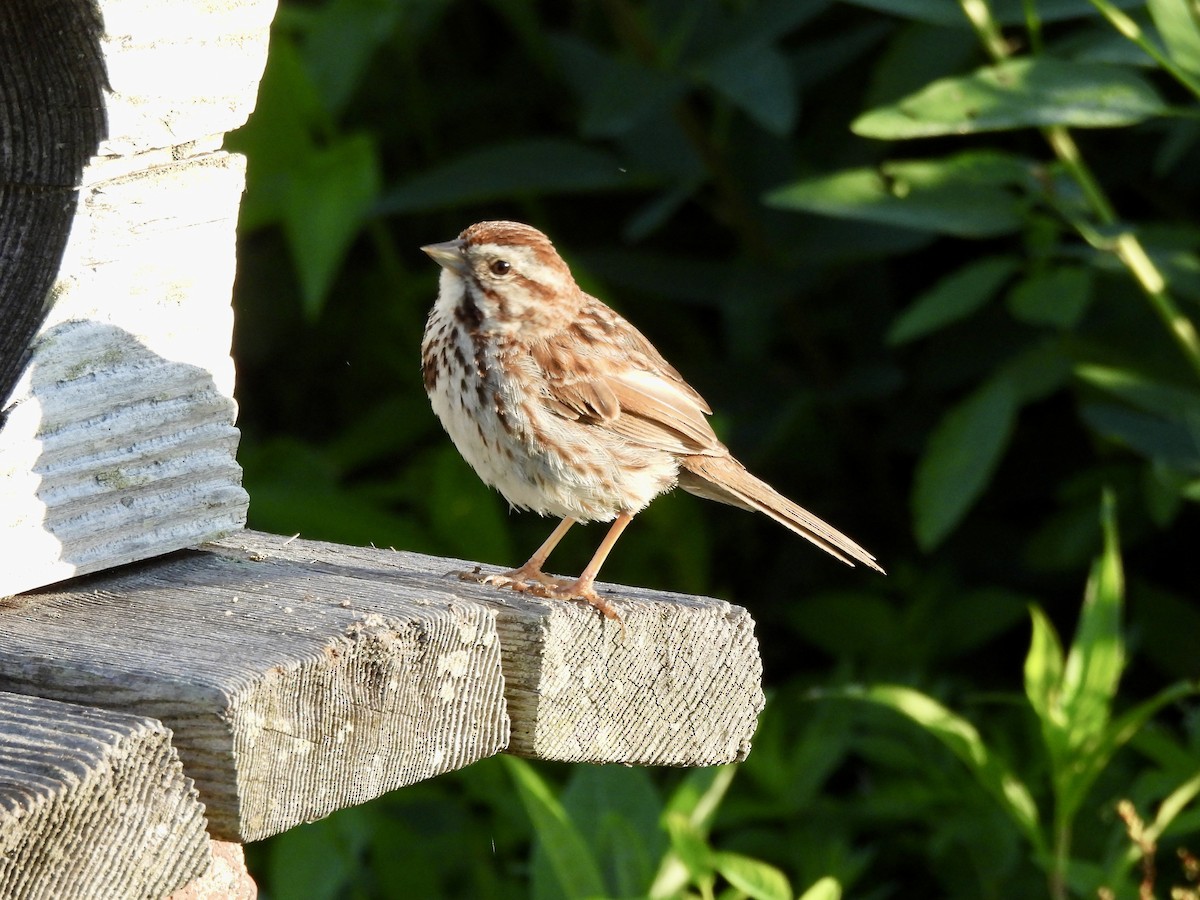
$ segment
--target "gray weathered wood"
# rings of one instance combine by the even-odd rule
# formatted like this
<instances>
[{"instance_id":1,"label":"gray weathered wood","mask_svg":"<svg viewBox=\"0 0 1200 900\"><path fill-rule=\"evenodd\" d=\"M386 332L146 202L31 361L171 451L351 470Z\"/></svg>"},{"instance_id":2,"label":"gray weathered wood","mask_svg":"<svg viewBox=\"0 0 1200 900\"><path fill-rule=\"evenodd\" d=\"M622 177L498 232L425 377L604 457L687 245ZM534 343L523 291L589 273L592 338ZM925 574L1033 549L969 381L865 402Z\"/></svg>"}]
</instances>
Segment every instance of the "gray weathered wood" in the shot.
<instances>
[{"instance_id":1,"label":"gray weathered wood","mask_svg":"<svg viewBox=\"0 0 1200 900\"><path fill-rule=\"evenodd\" d=\"M211 859L202 806L173 749L168 731L156 720L0 692L0 897L24 900L78 900L161 897L202 875Z\"/></svg>"},{"instance_id":2,"label":"gray weathered wood","mask_svg":"<svg viewBox=\"0 0 1200 900\"><path fill-rule=\"evenodd\" d=\"M0 371L15 360L24 362L0 392L0 596L192 545L243 525L247 504L236 462L230 299L235 267L234 236L245 161L219 150L225 132L243 123L253 107L276 0L199 0L180 5L141 0L6 0L0 13L0 56L19 62L0 74L0 147L0 332L31 347L1 345Z\"/></svg>"},{"instance_id":3,"label":"gray weathered wood","mask_svg":"<svg viewBox=\"0 0 1200 900\"><path fill-rule=\"evenodd\" d=\"M509 714L512 721L511 752L551 760L658 765L705 766L741 760L747 755L763 703L762 668L752 619L746 610L719 600L607 585L600 586L625 619L625 631L584 604L538 599L445 576L450 570L472 570L475 564L403 552L344 546L243 531L209 545L214 551L317 565L329 573L360 571L372 579L393 584L415 597L474 600L495 611L501 646Z\"/></svg>"},{"instance_id":4,"label":"gray weathered wood","mask_svg":"<svg viewBox=\"0 0 1200 900\"><path fill-rule=\"evenodd\" d=\"M466 765L506 747L509 733L494 614L481 604L455 601L438 592L373 577L374 572L349 568L336 572L294 561L237 559L209 552L187 552L0 602L0 688L157 717L173 731L175 745L206 806L213 836L240 841L256 840L415 781Z\"/></svg>"}]
</instances>

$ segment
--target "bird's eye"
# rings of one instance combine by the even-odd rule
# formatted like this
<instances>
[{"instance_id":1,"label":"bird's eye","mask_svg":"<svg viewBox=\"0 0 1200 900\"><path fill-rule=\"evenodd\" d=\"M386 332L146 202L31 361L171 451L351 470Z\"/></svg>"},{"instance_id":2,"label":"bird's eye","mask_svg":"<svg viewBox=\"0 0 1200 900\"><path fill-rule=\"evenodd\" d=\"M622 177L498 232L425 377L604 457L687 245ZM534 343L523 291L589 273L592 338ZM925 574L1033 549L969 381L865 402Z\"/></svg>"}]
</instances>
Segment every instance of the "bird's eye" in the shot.
<instances>
[{"instance_id":1,"label":"bird's eye","mask_svg":"<svg viewBox=\"0 0 1200 900\"><path fill-rule=\"evenodd\" d=\"M500 276L506 275L511 269L510 263L501 259L497 259L491 263L489 267L491 272L495 275Z\"/></svg>"}]
</instances>

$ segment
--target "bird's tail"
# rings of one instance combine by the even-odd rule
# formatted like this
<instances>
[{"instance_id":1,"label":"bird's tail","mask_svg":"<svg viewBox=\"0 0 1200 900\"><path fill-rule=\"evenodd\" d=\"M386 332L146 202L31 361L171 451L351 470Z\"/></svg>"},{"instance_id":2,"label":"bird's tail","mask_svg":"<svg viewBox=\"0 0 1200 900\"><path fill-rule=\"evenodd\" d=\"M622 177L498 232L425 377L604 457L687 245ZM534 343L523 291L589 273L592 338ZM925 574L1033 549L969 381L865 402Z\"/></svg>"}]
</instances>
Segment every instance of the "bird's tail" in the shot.
<instances>
[{"instance_id":1,"label":"bird's tail","mask_svg":"<svg viewBox=\"0 0 1200 900\"><path fill-rule=\"evenodd\" d=\"M883 569L876 563L874 556L838 530L791 501L754 476L731 455L714 456L689 456L681 459L679 486L691 493L709 499L765 514L844 562L853 566L855 560L882 573Z\"/></svg>"}]
</instances>

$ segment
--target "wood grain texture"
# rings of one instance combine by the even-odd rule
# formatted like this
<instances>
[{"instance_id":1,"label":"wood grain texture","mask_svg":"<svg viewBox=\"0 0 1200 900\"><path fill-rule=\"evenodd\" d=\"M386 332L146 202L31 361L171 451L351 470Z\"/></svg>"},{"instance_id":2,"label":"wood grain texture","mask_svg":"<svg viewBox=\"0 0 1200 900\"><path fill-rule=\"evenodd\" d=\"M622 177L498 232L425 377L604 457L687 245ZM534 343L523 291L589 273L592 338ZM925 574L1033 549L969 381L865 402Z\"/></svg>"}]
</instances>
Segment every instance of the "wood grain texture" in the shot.
<instances>
[{"instance_id":1,"label":"wood grain texture","mask_svg":"<svg viewBox=\"0 0 1200 900\"><path fill-rule=\"evenodd\" d=\"M102 94L106 77L100 39L103 27L95 10L82 0L7 0L0 4L0 134L0 411L29 355L29 346L47 311L49 296L69 233L82 169L106 132Z\"/></svg>"},{"instance_id":2,"label":"wood grain texture","mask_svg":"<svg viewBox=\"0 0 1200 900\"><path fill-rule=\"evenodd\" d=\"M319 566L206 552L188 552L0 602L0 688L155 717L171 728L176 749L206 806L213 836L228 840L254 841L393 789L464 765L506 747L509 734L494 613L486 607L374 578L366 571L331 572Z\"/></svg>"},{"instance_id":3,"label":"wood grain texture","mask_svg":"<svg viewBox=\"0 0 1200 900\"><path fill-rule=\"evenodd\" d=\"M139 0L14 0L0 10L0 214L0 343L0 377L10 371L0 394L0 596L192 545L244 525L247 502L234 456L238 438L230 356L236 220L244 181L244 160L219 150L225 132L242 124L252 110L265 59L274 0L191 0L183 5Z\"/></svg>"},{"instance_id":4,"label":"wood grain texture","mask_svg":"<svg viewBox=\"0 0 1200 900\"><path fill-rule=\"evenodd\" d=\"M415 596L447 602L474 601L495 612L501 647L508 709L512 722L511 752L551 760L658 765L703 766L745 759L763 705L762 668L752 619L746 609L713 599L606 585L600 587L625 619L626 631L583 604L537 599L445 576L449 571L473 569L475 564L391 550L350 547L243 531L208 546L215 552L310 564L330 573L359 571Z\"/></svg>"},{"instance_id":5,"label":"wood grain texture","mask_svg":"<svg viewBox=\"0 0 1200 900\"><path fill-rule=\"evenodd\" d=\"M242 160L217 152L84 186L80 209L55 287L56 299L37 338L31 360L16 385L0 438L0 596L191 545L243 525L248 501L235 457L238 438L230 347L232 328L231 293L234 274L234 229L243 181Z\"/></svg>"},{"instance_id":6,"label":"wood grain texture","mask_svg":"<svg viewBox=\"0 0 1200 900\"><path fill-rule=\"evenodd\" d=\"M0 692L0 896L17 900L78 900L162 897L198 877L208 868L211 859L201 804L171 745L169 732L155 720Z\"/></svg>"}]
</instances>

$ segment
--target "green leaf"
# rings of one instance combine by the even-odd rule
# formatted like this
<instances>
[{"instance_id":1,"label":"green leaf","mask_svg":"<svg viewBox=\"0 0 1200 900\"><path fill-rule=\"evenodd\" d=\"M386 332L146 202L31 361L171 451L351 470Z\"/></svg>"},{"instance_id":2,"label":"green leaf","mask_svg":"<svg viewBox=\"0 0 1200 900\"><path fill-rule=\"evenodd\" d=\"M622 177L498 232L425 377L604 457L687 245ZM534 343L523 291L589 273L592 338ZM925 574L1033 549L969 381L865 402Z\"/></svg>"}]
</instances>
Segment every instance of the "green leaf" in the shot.
<instances>
[{"instance_id":1,"label":"green leaf","mask_svg":"<svg viewBox=\"0 0 1200 900\"><path fill-rule=\"evenodd\" d=\"M1082 419L1096 432L1127 447L1151 460L1179 469L1194 470L1200 467L1200 435L1196 430L1176 421L1170 421L1154 415L1137 412L1116 404L1088 403L1081 408Z\"/></svg>"},{"instance_id":2,"label":"green leaf","mask_svg":"<svg viewBox=\"0 0 1200 900\"><path fill-rule=\"evenodd\" d=\"M690 864L685 863L673 837L671 851L664 855L647 895L658 900L676 897L689 881L693 866L700 864L697 855L702 853L693 846L698 835L701 845L711 826L719 806L731 784L737 769L733 764L691 770L667 801L663 817L663 826L672 834L678 833L679 841L687 845L684 850L691 853Z\"/></svg>"},{"instance_id":3,"label":"green leaf","mask_svg":"<svg viewBox=\"0 0 1200 900\"><path fill-rule=\"evenodd\" d=\"M1097 364L1081 363L1075 367L1074 373L1080 379L1113 395L1140 409L1168 420L1187 421L1194 418L1200 419L1200 391L1156 380L1136 371Z\"/></svg>"},{"instance_id":4,"label":"green leaf","mask_svg":"<svg viewBox=\"0 0 1200 900\"><path fill-rule=\"evenodd\" d=\"M640 186L644 182L627 174L613 155L572 141L557 139L530 139L489 146L455 158L413 177L384 193L377 208L383 214L409 213L487 202L516 196L561 193L579 193Z\"/></svg>"},{"instance_id":5,"label":"green leaf","mask_svg":"<svg viewBox=\"0 0 1200 900\"><path fill-rule=\"evenodd\" d=\"M970 24L957 4L948 3L943 0L848 0L853 4L888 14L934 25L966 28Z\"/></svg>"},{"instance_id":6,"label":"green leaf","mask_svg":"<svg viewBox=\"0 0 1200 900\"><path fill-rule=\"evenodd\" d=\"M312 154L294 171L285 209L284 226L301 286L305 313L313 320L319 315L334 277L377 196L380 184L379 166L374 143L366 135L353 135Z\"/></svg>"},{"instance_id":7,"label":"green leaf","mask_svg":"<svg viewBox=\"0 0 1200 900\"><path fill-rule=\"evenodd\" d=\"M1115 752L1127 743L1163 708L1200 693L1200 687L1194 682L1180 682L1170 686L1116 718L1093 744L1070 760L1070 767L1063 774L1063 781L1059 790L1059 806L1069 816L1080 807L1088 792Z\"/></svg>"},{"instance_id":8,"label":"green leaf","mask_svg":"<svg viewBox=\"0 0 1200 900\"><path fill-rule=\"evenodd\" d=\"M1061 717L1058 707L1064 663L1063 649L1057 633L1042 609L1034 605L1029 608L1032 624L1032 633L1030 647L1025 660L1024 675L1026 696L1041 722L1044 735L1061 724Z\"/></svg>"},{"instance_id":9,"label":"green leaf","mask_svg":"<svg viewBox=\"0 0 1200 900\"><path fill-rule=\"evenodd\" d=\"M1027 186L1032 168L1023 160L1005 154L982 151L965 153L942 160L891 162L875 168L852 169L808 178L770 192L763 198L766 205L964 237L989 237L1018 231L1023 224L1026 201L1011 188Z\"/></svg>"},{"instance_id":10,"label":"green leaf","mask_svg":"<svg viewBox=\"0 0 1200 900\"><path fill-rule=\"evenodd\" d=\"M1045 325L1065 329L1075 326L1083 315L1091 296L1092 272L1088 267L1062 265L1034 273L1017 283L1010 292L1008 298L1008 309L1015 318L1033 325Z\"/></svg>"},{"instance_id":11,"label":"green leaf","mask_svg":"<svg viewBox=\"0 0 1200 900\"><path fill-rule=\"evenodd\" d=\"M689 86L683 78L673 73L615 57L578 38L561 34L551 38L551 44L564 76L579 95L583 108L579 123L580 132L587 137L620 137L651 116L665 114L671 104L686 92Z\"/></svg>"},{"instance_id":12,"label":"green leaf","mask_svg":"<svg viewBox=\"0 0 1200 900\"><path fill-rule=\"evenodd\" d=\"M960 5L942 0L845 0L853 4L893 15L940 26L959 27L965 30L970 25ZM1044 23L1091 16L1095 16L1095 7L1086 0L1038 0L1036 7L1038 18ZM989 5L992 17L1001 25L1025 25L1026 0L993 0ZM1116 0L1113 4L1119 8L1130 8L1142 5L1142 0Z\"/></svg>"},{"instance_id":13,"label":"green leaf","mask_svg":"<svg viewBox=\"0 0 1200 900\"><path fill-rule=\"evenodd\" d=\"M502 757L517 789L517 793L533 825L537 840L546 853L561 890L560 895L571 900L600 896L606 894L599 866L579 832L545 782L526 760L507 755Z\"/></svg>"},{"instance_id":14,"label":"green leaf","mask_svg":"<svg viewBox=\"0 0 1200 900\"><path fill-rule=\"evenodd\" d=\"M240 209L238 228L241 233L247 233L282 220L293 187L289 173L301 167L315 150L313 131L325 116L318 93L308 76L296 47L286 34L277 32L271 36L271 46L260 85L255 110L245 125L227 137L224 145L228 150L244 153L247 158L247 190Z\"/></svg>"},{"instance_id":15,"label":"green leaf","mask_svg":"<svg viewBox=\"0 0 1200 900\"><path fill-rule=\"evenodd\" d=\"M623 897L632 897L644 892L667 846L667 837L660 825L663 805L646 769L611 765L574 766L569 780L560 797L564 811L572 822L576 823L581 835L597 860L602 861L602 871L611 894ZM535 854L535 868L540 861Z\"/></svg>"},{"instance_id":16,"label":"green leaf","mask_svg":"<svg viewBox=\"0 0 1200 900\"><path fill-rule=\"evenodd\" d=\"M1111 127L1134 124L1169 111L1144 77L1130 70L1093 63L1077 63L1041 57L1016 59L979 69L970 75L941 79L895 103L865 112L852 123L852 131L866 137L894 140L1059 125L1084 128Z\"/></svg>"},{"instance_id":17,"label":"green leaf","mask_svg":"<svg viewBox=\"0 0 1200 900\"><path fill-rule=\"evenodd\" d=\"M1194 74L1200 74L1200 14L1194 2L1187 0L1147 0L1147 7L1172 60L1185 70Z\"/></svg>"},{"instance_id":18,"label":"green leaf","mask_svg":"<svg viewBox=\"0 0 1200 900\"><path fill-rule=\"evenodd\" d=\"M390 38L403 5L395 0L331 0L314 9L315 14L308 22L303 49L306 67L324 98L326 108L332 112L342 109L363 80L365 70L380 46Z\"/></svg>"},{"instance_id":19,"label":"green leaf","mask_svg":"<svg viewBox=\"0 0 1200 900\"><path fill-rule=\"evenodd\" d=\"M889 708L913 721L938 740L963 762L979 782L996 800L1036 848L1043 847L1043 840L1038 826L1039 814L1035 803L1028 789L1002 761L992 755L973 725L927 695L907 687L895 685L873 685L869 686L853 686L822 692L819 696L865 701Z\"/></svg>"},{"instance_id":20,"label":"green leaf","mask_svg":"<svg viewBox=\"0 0 1200 900\"><path fill-rule=\"evenodd\" d=\"M794 123L798 106L795 86L788 62L775 47L745 44L707 63L702 71L703 77L720 93L741 109L755 122L767 131L777 135L787 135Z\"/></svg>"},{"instance_id":21,"label":"green leaf","mask_svg":"<svg viewBox=\"0 0 1200 900\"><path fill-rule=\"evenodd\" d=\"M789 881L780 870L764 862L739 854L728 852L718 852L713 855L714 865L719 873L734 887L755 900L792 900L793 894Z\"/></svg>"},{"instance_id":22,"label":"green leaf","mask_svg":"<svg viewBox=\"0 0 1200 900\"><path fill-rule=\"evenodd\" d=\"M1108 723L1112 704L1124 665L1124 646L1121 626L1124 592L1124 584L1113 497L1106 491L1102 504L1101 520L1104 539L1104 550L1092 568L1075 637L1067 656L1061 679L1061 702L1070 747L1075 750L1095 741Z\"/></svg>"},{"instance_id":23,"label":"green leaf","mask_svg":"<svg viewBox=\"0 0 1200 900\"><path fill-rule=\"evenodd\" d=\"M704 834L684 814L669 812L664 817L664 824L670 838L672 851L684 865L694 882L703 882L711 879L714 868L714 853L708 845Z\"/></svg>"},{"instance_id":24,"label":"green leaf","mask_svg":"<svg viewBox=\"0 0 1200 900\"><path fill-rule=\"evenodd\" d=\"M833 876L826 876L813 883L797 900L842 900L842 886Z\"/></svg>"},{"instance_id":25,"label":"green leaf","mask_svg":"<svg viewBox=\"0 0 1200 900\"><path fill-rule=\"evenodd\" d=\"M347 894L354 886L360 848L341 826L342 817L330 817L293 828L275 837L268 843L267 871L272 889L279 897L303 897L315 900L334 900Z\"/></svg>"},{"instance_id":26,"label":"green leaf","mask_svg":"<svg viewBox=\"0 0 1200 900\"><path fill-rule=\"evenodd\" d=\"M946 414L930 436L925 451L917 465L912 501L915 534L921 547L928 551L937 546L957 525L988 484L1011 436L1017 411L1017 394L1009 379L999 376L993 378Z\"/></svg>"},{"instance_id":27,"label":"green leaf","mask_svg":"<svg viewBox=\"0 0 1200 900\"><path fill-rule=\"evenodd\" d=\"M972 262L940 280L933 288L920 296L894 321L887 335L888 344L897 345L911 341L965 318L985 305L997 292L1005 281L1017 270L1018 261L1011 257L986 257Z\"/></svg>"}]
</instances>

